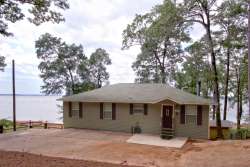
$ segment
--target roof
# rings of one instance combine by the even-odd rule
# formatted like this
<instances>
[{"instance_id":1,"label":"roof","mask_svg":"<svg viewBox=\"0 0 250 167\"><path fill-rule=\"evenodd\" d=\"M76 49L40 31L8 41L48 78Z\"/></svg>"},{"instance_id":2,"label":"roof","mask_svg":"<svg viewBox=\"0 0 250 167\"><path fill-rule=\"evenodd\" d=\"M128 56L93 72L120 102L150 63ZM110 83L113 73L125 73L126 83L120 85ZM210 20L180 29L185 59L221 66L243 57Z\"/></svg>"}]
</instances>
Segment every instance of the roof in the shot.
<instances>
[{"instance_id":1,"label":"roof","mask_svg":"<svg viewBox=\"0 0 250 167\"><path fill-rule=\"evenodd\" d=\"M121 83L119 84L109 85L101 88L69 96L62 97L62 98L58 100L66 101L70 101L91 102L105 102L128 103L152 103L152 104L160 102L164 100L170 100L179 104L191 104L210 105L210 100L186 92L179 89L174 88L165 84L148 84L126 83Z\"/></svg>"},{"instance_id":2,"label":"roof","mask_svg":"<svg viewBox=\"0 0 250 167\"><path fill-rule=\"evenodd\" d=\"M234 123L230 121L226 120L221 120L221 126L225 128L232 128ZM210 127L217 127L216 124L217 126L216 121L217 120L210 120L209 123Z\"/></svg>"}]
</instances>

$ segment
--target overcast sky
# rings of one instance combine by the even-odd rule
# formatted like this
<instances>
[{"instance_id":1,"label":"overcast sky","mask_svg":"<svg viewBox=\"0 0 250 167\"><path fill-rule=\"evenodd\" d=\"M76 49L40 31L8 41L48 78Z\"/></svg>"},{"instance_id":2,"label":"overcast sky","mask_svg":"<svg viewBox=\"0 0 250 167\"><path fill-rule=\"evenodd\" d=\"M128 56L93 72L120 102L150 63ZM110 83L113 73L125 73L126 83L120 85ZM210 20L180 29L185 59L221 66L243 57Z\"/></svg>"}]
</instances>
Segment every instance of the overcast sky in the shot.
<instances>
[{"instance_id":1,"label":"overcast sky","mask_svg":"<svg viewBox=\"0 0 250 167\"><path fill-rule=\"evenodd\" d=\"M139 48L134 48L124 51L121 50L122 36L122 32L132 20L136 13L141 14L149 11L153 6L162 2L161 0L140 0L136 1L126 0L70 0L70 9L62 12L66 20L65 22L58 24L46 23L38 27L31 24L26 20L21 21L17 23L9 25L9 30L14 33L14 37L7 37L0 36L0 54L6 57L7 68L6 66L5 71L0 73L0 93L11 93L11 60L15 58L16 64L16 92L23 94L40 94L40 87L43 83L39 77L39 71L37 67L39 63L35 53L34 42L42 34L47 32L53 35L61 38L69 43L83 44L85 53L88 57L96 48L104 48L109 53L112 60L112 65L108 67L108 71L110 74L110 83L133 82L135 77L131 66L139 51ZM198 38L201 33L201 29L199 27L192 31L193 36Z\"/></svg>"}]
</instances>

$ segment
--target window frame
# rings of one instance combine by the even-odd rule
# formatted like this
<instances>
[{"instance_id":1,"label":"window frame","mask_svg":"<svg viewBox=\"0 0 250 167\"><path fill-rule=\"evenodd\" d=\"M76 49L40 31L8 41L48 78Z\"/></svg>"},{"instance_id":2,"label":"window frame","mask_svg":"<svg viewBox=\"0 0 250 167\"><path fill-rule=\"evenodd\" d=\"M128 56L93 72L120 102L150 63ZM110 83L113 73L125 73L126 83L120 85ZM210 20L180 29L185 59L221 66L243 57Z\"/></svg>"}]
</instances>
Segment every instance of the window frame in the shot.
<instances>
[{"instance_id":1,"label":"window frame","mask_svg":"<svg viewBox=\"0 0 250 167\"><path fill-rule=\"evenodd\" d=\"M197 119L198 115L197 117L197 111L191 113L187 111L189 110L186 110L185 113L185 124L193 125L197 125ZM191 123L187 121L187 116L195 116L195 122Z\"/></svg>"},{"instance_id":2,"label":"window frame","mask_svg":"<svg viewBox=\"0 0 250 167\"><path fill-rule=\"evenodd\" d=\"M106 120L112 120L112 114L113 116L112 109L112 103L103 103L103 119ZM106 114L104 113L110 113L107 115L110 115L110 117L106 117ZM107 109L106 105L107 107L107 105L111 105L108 107L110 109Z\"/></svg>"},{"instance_id":3,"label":"window frame","mask_svg":"<svg viewBox=\"0 0 250 167\"><path fill-rule=\"evenodd\" d=\"M140 114L144 115L144 104L142 103L133 103L133 114L140 115ZM141 107L141 111L139 112L137 112L139 111L134 109L136 108L135 106L137 105L142 105L139 107L140 109ZM137 110L138 108L138 106L137 106Z\"/></svg>"},{"instance_id":4,"label":"window frame","mask_svg":"<svg viewBox=\"0 0 250 167\"><path fill-rule=\"evenodd\" d=\"M79 106L79 102L72 102L71 115L72 118L79 118L80 107Z\"/></svg>"}]
</instances>

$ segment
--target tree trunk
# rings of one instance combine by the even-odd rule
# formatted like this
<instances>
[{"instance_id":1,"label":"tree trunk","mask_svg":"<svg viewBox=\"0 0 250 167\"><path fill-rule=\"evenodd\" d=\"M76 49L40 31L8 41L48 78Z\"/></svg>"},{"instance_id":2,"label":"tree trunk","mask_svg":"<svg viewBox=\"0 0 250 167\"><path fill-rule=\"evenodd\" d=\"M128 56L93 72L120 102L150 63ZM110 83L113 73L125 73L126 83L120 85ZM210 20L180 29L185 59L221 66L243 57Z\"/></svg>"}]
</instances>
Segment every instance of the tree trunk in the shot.
<instances>
[{"instance_id":1,"label":"tree trunk","mask_svg":"<svg viewBox=\"0 0 250 167\"><path fill-rule=\"evenodd\" d=\"M101 73L100 75L98 71L97 81L97 85L96 88L101 88L102 87L101 78Z\"/></svg>"},{"instance_id":2,"label":"tree trunk","mask_svg":"<svg viewBox=\"0 0 250 167\"><path fill-rule=\"evenodd\" d=\"M213 114L212 112L212 119L215 120L215 114L216 108L214 104L212 107Z\"/></svg>"},{"instance_id":3,"label":"tree trunk","mask_svg":"<svg viewBox=\"0 0 250 167\"><path fill-rule=\"evenodd\" d=\"M69 73L71 82L71 89L73 94L77 93L76 92L75 87L74 78L70 68L68 68Z\"/></svg>"},{"instance_id":4,"label":"tree trunk","mask_svg":"<svg viewBox=\"0 0 250 167\"><path fill-rule=\"evenodd\" d=\"M239 113L239 126L241 123L241 118L243 110L242 107L242 93L240 88L240 106L239 110L240 108Z\"/></svg>"},{"instance_id":5,"label":"tree trunk","mask_svg":"<svg viewBox=\"0 0 250 167\"><path fill-rule=\"evenodd\" d=\"M250 115L250 62L249 64L250 60L250 0L248 3L248 102L249 108L248 106L249 113L249 117Z\"/></svg>"},{"instance_id":6,"label":"tree trunk","mask_svg":"<svg viewBox=\"0 0 250 167\"><path fill-rule=\"evenodd\" d=\"M166 81L166 75L164 61L164 57L162 63L157 53L157 51L153 51L155 59L156 59L156 62L158 62L160 71L161 79L161 83L164 83L165 85Z\"/></svg>"},{"instance_id":7,"label":"tree trunk","mask_svg":"<svg viewBox=\"0 0 250 167\"><path fill-rule=\"evenodd\" d=\"M166 78L165 67L160 67L161 71L161 83L165 84L166 82Z\"/></svg>"},{"instance_id":8,"label":"tree trunk","mask_svg":"<svg viewBox=\"0 0 250 167\"><path fill-rule=\"evenodd\" d=\"M237 129L240 129L240 85L239 72L236 67L236 71L237 85Z\"/></svg>"},{"instance_id":9,"label":"tree trunk","mask_svg":"<svg viewBox=\"0 0 250 167\"><path fill-rule=\"evenodd\" d=\"M243 109L242 106L243 108L242 103L242 92L240 88L240 101L239 114L239 125L241 125L241 121Z\"/></svg>"},{"instance_id":10,"label":"tree trunk","mask_svg":"<svg viewBox=\"0 0 250 167\"><path fill-rule=\"evenodd\" d=\"M221 126L221 122L220 107L220 97L219 92L218 77L216 65L215 53L214 52L212 48L211 56L212 68L213 68L214 76L214 87L215 93L214 95L216 104L215 109L216 107L216 118L217 128L217 132L218 138L223 138L222 130Z\"/></svg>"},{"instance_id":11,"label":"tree trunk","mask_svg":"<svg viewBox=\"0 0 250 167\"><path fill-rule=\"evenodd\" d=\"M214 96L216 104L216 115L217 133L217 137L219 138L223 138L223 135L221 125L220 105L220 96L219 91L218 76L216 64L216 57L213 46L213 42L211 34L210 23L210 16L208 12L206 13L207 19L207 25L206 30L208 37L209 46L211 57L211 61L213 73L214 89Z\"/></svg>"},{"instance_id":12,"label":"tree trunk","mask_svg":"<svg viewBox=\"0 0 250 167\"><path fill-rule=\"evenodd\" d=\"M227 55L226 70L226 75L225 84L225 88L224 92L225 91L224 106L224 111L223 120L226 120L227 113L227 109L228 95L228 88L229 78L229 74L230 58L230 50L231 49L227 48Z\"/></svg>"}]
</instances>

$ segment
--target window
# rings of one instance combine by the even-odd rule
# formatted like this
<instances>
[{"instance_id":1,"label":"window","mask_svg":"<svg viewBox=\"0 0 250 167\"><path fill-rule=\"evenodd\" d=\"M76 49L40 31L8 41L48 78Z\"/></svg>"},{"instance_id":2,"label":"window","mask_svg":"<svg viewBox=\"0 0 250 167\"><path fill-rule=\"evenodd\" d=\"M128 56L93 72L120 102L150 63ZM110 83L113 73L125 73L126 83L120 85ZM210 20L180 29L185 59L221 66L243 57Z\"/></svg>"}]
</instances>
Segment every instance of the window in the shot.
<instances>
[{"instance_id":1,"label":"window","mask_svg":"<svg viewBox=\"0 0 250 167\"><path fill-rule=\"evenodd\" d=\"M185 120L186 124L195 124L196 126L197 122L197 113L196 109L195 109L190 108L186 110L186 115L185 116L186 122Z\"/></svg>"},{"instance_id":2,"label":"window","mask_svg":"<svg viewBox=\"0 0 250 167\"><path fill-rule=\"evenodd\" d=\"M133 104L133 113L136 114L138 113L139 114L144 112L144 105L142 104Z\"/></svg>"},{"instance_id":3,"label":"window","mask_svg":"<svg viewBox=\"0 0 250 167\"><path fill-rule=\"evenodd\" d=\"M79 103L77 102L73 102L72 105L72 117L78 117L79 111Z\"/></svg>"},{"instance_id":4,"label":"window","mask_svg":"<svg viewBox=\"0 0 250 167\"><path fill-rule=\"evenodd\" d=\"M103 118L106 119L112 119L112 103L104 103L103 110Z\"/></svg>"}]
</instances>

